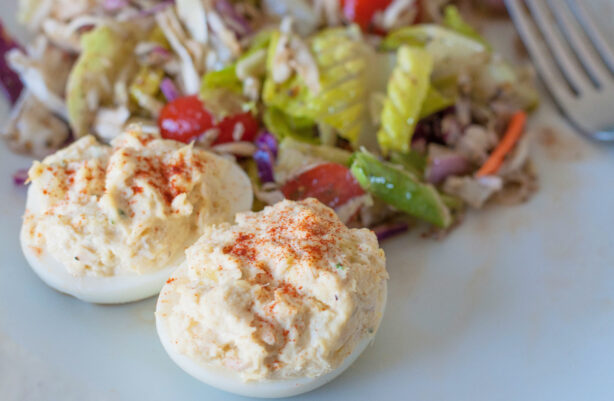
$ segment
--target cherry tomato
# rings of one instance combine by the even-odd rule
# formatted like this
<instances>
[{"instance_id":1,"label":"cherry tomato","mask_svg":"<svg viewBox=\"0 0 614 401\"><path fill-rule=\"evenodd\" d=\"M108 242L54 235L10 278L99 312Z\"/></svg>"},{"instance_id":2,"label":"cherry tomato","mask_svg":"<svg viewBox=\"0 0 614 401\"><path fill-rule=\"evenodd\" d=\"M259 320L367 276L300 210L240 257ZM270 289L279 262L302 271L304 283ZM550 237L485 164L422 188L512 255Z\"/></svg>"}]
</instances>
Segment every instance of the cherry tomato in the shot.
<instances>
[{"instance_id":1,"label":"cherry tomato","mask_svg":"<svg viewBox=\"0 0 614 401\"><path fill-rule=\"evenodd\" d=\"M340 164L334 163L325 163L316 166L302 173L298 176L285 183L281 190L285 197L292 200L301 200L310 197L317 199L331 208L335 208L344 204L353 198L364 194L363 190L353 176L348 168Z\"/></svg>"},{"instance_id":2,"label":"cherry tomato","mask_svg":"<svg viewBox=\"0 0 614 401\"><path fill-rule=\"evenodd\" d=\"M227 117L215 125L213 118L199 98L195 95L180 97L165 105L161 111L159 116L158 123L162 136L167 139L171 139L187 143L195 139L206 131L212 128L218 128L219 134L214 144L226 143L235 141L234 135L236 127L239 123L243 125L242 134L239 140L244 141L253 141L257 134L259 126L257 121L250 112L243 113Z\"/></svg>"},{"instance_id":3,"label":"cherry tomato","mask_svg":"<svg viewBox=\"0 0 614 401\"><path fill-rule=\"evenodd\" d=\"M355 22L364 30L368 30L374 15L378 11L385 10L393 0L341 0L341 3L344 15L347 20Z\"/></svg>"}]
</instances>

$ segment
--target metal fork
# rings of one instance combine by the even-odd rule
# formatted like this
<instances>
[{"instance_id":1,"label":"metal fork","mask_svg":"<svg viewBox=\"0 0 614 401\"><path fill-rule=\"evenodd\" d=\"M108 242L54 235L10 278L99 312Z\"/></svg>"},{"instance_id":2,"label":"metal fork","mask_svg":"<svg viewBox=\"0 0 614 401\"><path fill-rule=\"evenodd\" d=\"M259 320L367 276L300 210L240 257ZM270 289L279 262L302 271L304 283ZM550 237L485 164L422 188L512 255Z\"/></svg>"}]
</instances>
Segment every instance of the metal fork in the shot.
<instances>
[{"instance_id":1,"label":"metal fork","mask_svg":"<svg viewBox=\"0 0 614 401\"><path fill-rule=\"evenodd\" d=\"M582 133L591 138L602 141L614 141L614 53L588 13L582 0L505 0L507 8L540 76L557 104L566 116Z\"/></svg>"}]
</instances>

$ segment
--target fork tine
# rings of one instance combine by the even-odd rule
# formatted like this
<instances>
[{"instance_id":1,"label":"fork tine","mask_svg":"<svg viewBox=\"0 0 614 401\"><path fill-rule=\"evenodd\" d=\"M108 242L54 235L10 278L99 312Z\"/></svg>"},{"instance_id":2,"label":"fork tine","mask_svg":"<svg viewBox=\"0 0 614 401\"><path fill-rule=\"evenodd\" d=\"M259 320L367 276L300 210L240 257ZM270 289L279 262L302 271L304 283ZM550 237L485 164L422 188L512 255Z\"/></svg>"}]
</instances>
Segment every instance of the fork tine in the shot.
<instances>
[{"instance_id":1,"label":"fork tine","mask_svg":"<svg viewBox=\"0 0 614 401\"><path fill-rule=\"evenodd\" d=\"M575 0L566 0L574 12L594 46L607 64L610 70L614 73L614 54L603 35L596 27L595 23L588 13L585 7L582 3Z\"/></svg>"},{"instance_id":2,"label":"fork tine","mask_svg":"<svg viewBox=\"0 0 614 401\"><path fill-rule=\"evenodd\" d=\"M568 3L555 2L555 0L547 0L559 24L561 30L578 56L578 58L587 71L599 86L603 86L607 83L612 83L612 76L604 64L602 59L593 52L588 50L589 43L583 34L576 20L570 11Z\"/></svg>"},{"instance_id":3,"label":"fork tine","mask_svg":"<svg viewBox=\"0 0 614 401\"><path fill-rule=\"evenodd\" d=\"M555 99L560 102L562 107L569 102L573 95L568 89L568 84L562 76L560 72L550 58L547 50L538 38L538 34L535 29L530 19L519 0L505 0L506 5L511 17L516 24L517 30L523 41L542 79Z\"/></svg>"},{"instance_id":4,"label":"fork tine","mask_svg":"<svg viewBox=\"0 0 614 401\"><path fill-rule=\"evenodd\" d=\"M554 22L550 16L550 12L543 0L526 0L528 7L553 54L555 59L563 73L572 87L577 93L582 94L594 87L571 52L568 50L563 42L561 34L558 32Z\"/></svg>"}]
</instances>

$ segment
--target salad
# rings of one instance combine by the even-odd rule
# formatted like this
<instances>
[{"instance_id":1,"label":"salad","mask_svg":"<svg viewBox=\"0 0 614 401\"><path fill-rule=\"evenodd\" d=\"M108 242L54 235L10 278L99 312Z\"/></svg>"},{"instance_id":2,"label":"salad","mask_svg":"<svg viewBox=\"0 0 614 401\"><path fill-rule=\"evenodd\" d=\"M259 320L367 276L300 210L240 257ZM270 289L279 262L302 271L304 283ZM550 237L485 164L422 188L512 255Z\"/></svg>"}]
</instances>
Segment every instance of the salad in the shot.
<instances>
[{"instance_id":1,"label":"salad","mask_svg":"<svg viewBox=\"0 0 614 401\"><path fill-rule=\"evenodd\" d=\"M297 200L313 197L335 209L342 220L349 225L373 228L381 238L406 230L412 224L423 221L442 233L460 221L466 208L480 208L491 202L515 203L526 200L537 187L529 156L529 144L524 133L527 115L538 103L531 70L515 67L500 57L476 30L464 20L454 2L440 0L54 0L20 0L18 18L33 34L28 44L17 44L0 25L0 83L14 109L0 134L13 151L42 157L89 133L107 143L136 123L141 130L231 156L251 177L258 208L287 199Z\"/></svg>"}]
</instances>

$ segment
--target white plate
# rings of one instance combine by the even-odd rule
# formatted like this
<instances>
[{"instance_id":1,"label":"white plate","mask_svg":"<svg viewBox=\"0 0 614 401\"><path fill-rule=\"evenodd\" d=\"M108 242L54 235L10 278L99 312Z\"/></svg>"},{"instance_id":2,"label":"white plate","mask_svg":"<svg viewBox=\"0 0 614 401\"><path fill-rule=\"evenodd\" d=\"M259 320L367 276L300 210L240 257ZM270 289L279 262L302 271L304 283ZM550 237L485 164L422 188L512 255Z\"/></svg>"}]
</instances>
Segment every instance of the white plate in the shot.
<instances>
[{"instance_id":1,"label":"white plate","mask_svg":"<svg viewBox=\"0 0 614 401\"><path fill-rule=\"evenodd\" d=\"M515 207L496 207L468 216L464 224L443 241L425 240L416 235L400 237L385 243L390 274L388 310L375 342L351 368L333 383L297 399L312 400L538 400L614 400L614 149L597 146L581 139L559 117L546 99L532 122L532 134L536 142L533 155L540 178L540 191L529 203ZM119 307L89 305L56 292L45 286L29 269L19 249L18 234L26 191L11 184L11 172L29 165L29 160L12 155L0 144L0 398L7 401L84 400L220 400L241 399L213 389L189 377L171 362L156 338L153 312L156 299ZM493 37L499 48L512 49L512 29L501 26ZM3 20L13 13L13 2L1 2ZM552 127L552 136L543 135L543 127Z\"/></svg>"}]
</instances>

